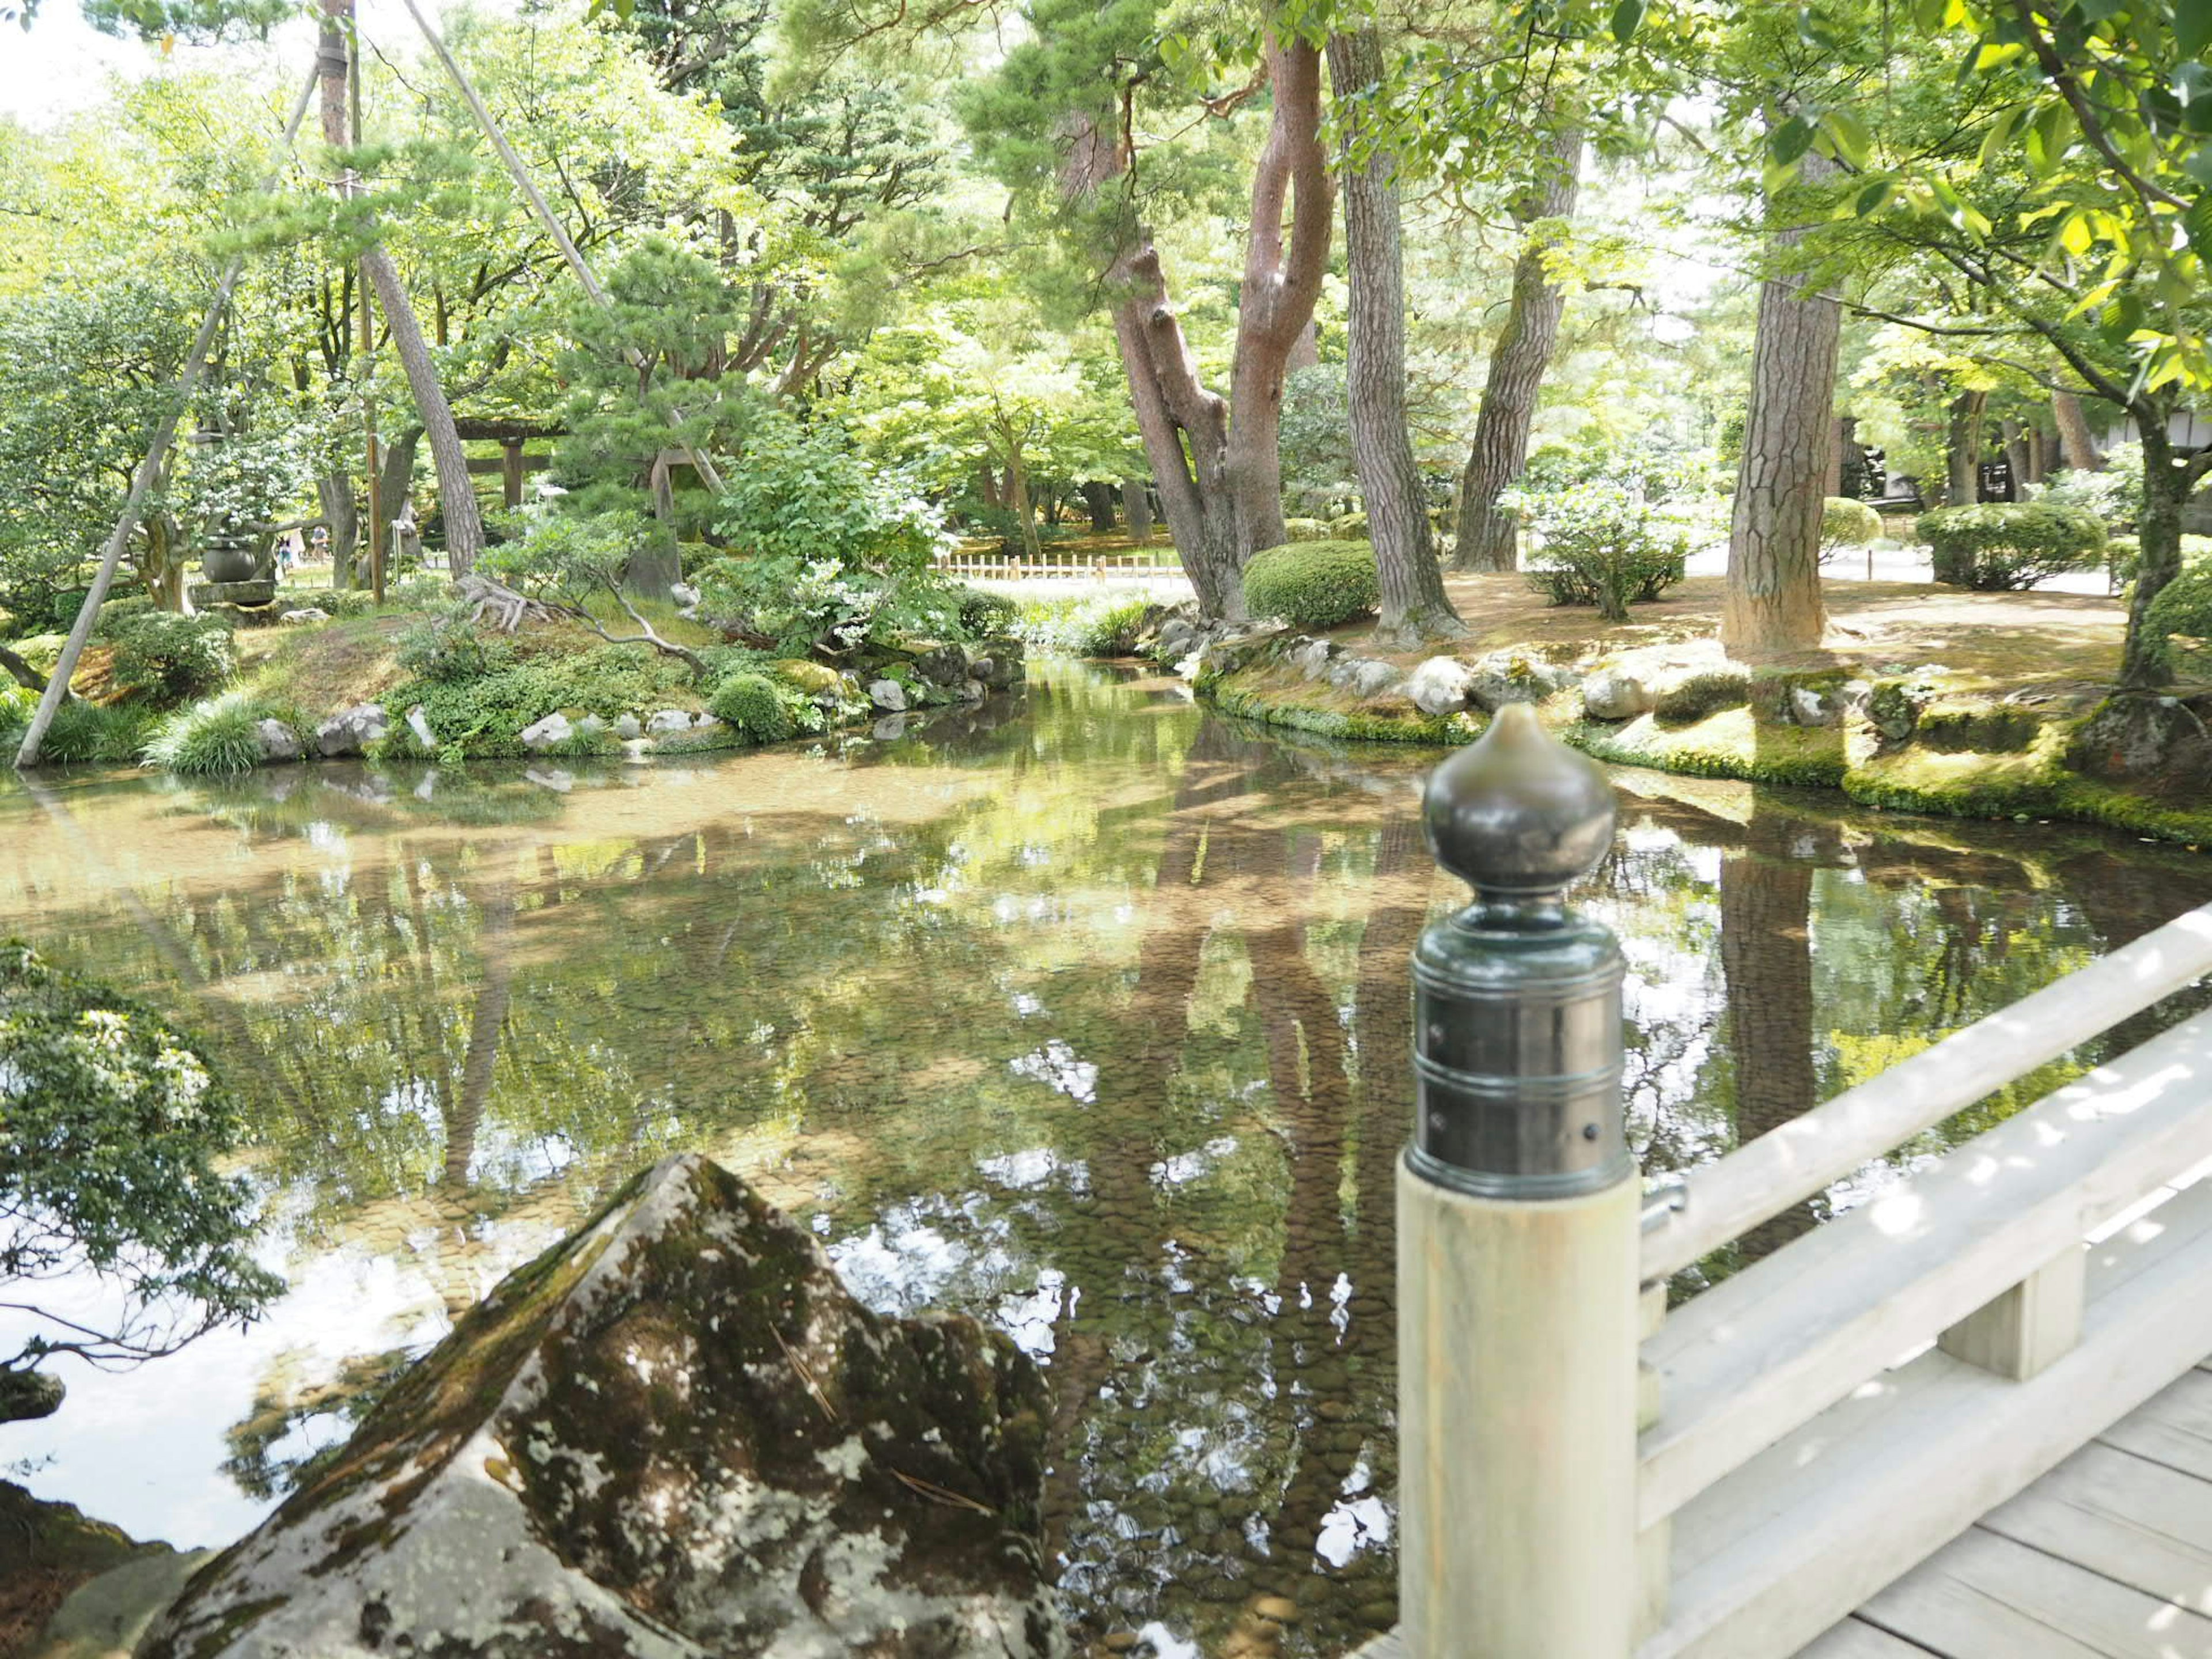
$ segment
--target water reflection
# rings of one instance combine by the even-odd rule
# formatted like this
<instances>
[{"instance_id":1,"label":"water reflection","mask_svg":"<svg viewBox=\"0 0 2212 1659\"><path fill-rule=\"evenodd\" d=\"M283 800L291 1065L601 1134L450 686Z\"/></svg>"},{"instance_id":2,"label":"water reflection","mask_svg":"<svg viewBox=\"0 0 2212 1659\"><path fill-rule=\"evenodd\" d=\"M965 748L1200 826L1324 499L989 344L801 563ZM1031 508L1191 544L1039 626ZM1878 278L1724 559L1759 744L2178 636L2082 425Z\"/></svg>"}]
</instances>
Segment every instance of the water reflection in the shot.
<instances>
[{"instance_id":1,"label":"water reflection","mask_svg":"<svg viewBox=\"0 0 2212 1659\"><path fill-rule=\"evenodd\" d=\"M381 775L325 767L222 789L112 780L0 796L0 932L31 932L62 959L181 1002L210 1033L258 1127L251 1167L270 1196L270 1255L295 1288L268 1323L126 1378L82 1378L61 1416L10 1434L10 1455L54 1456L33 1485L149 1533L213 1542L246 1527L301 1462L346 1433L349 1402L650 1158L695 1147L730 1164L812 1225L860 1294L889 1310L949 1304L1000 1322L1052 1369L1060 1402L1047 1514L1070 1608L1089 1632L1145 1631L1164 1652L1330 1654L1393 1619L1391 1182L1410 1099L1407 956L1421 926L1454 898L1419 844L1412 793L1430 757L1290 740L1201 714L1170 685L1053 669L1026 696L874 738L680 766ZM1650 1170L1702 1161L2212 894L2199 860L2081 832L1900 821L1723 785L1624 774L1624 836L1589 890L1628 950L1632 1136ZM1766 1249L1887 1178L1883 1165L1768 1224L1746 1247Z\"/></svg>"}]
</instances>

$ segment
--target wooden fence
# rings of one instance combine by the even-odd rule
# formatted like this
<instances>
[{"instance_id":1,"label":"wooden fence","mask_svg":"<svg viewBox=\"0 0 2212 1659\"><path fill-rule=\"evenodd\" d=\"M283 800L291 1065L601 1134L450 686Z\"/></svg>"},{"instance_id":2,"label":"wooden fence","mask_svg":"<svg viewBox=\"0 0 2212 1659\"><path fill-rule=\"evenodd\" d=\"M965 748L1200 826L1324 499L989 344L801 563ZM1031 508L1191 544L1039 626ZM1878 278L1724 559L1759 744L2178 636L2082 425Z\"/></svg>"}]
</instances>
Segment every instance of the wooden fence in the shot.
<instances>
[{"instance_id":1,"label":"wooden fence","mask_svg":"<svg viewBox=\"0 0 2212 1659\"><path fill-rule=\"evenodd\" d=\"M1099 580L1183 576L1182 568L1171 553L1163 563L1148 553L1091 555L1047 550L1036 557L990 552L958 550L937 556L936 568L949 575L1012 580L1036 579L1093 579Z\"/></svg>"}]
</instances>

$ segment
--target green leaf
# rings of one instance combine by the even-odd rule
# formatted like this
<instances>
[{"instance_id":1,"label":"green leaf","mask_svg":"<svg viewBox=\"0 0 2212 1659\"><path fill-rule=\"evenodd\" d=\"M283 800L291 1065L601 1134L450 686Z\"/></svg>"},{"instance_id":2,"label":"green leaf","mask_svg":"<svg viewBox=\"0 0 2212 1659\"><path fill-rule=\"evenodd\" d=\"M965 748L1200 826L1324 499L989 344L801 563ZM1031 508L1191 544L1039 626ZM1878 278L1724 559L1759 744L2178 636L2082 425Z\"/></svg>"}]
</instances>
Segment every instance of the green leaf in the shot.
<instances>
[{"instance_id":1,"label":"green leaf","mask_svg":"<svg viewBox=\"0 0 2212 1659\"><path fill-rule=\"evenodd\" d=\"M1616 41L1625 45L1632 40L1643 21L1645 12L1645 0L1620 0L1611 15L1610 30Z\"/></svg>"},{"instance_id":2,"label":"green leaf","mask_svg":"<svg viewBox=\"0 0 2212 1659\"><path fill-rule=\"evenodd\" d=\"M2175 0L2173 9L2173 30L2176 45L2184 57L2195 58L2200 55L2207 46L2212 46L2212 0Z\"/></svg>"},{"instance_id":3,"label":"green leaf","mask_svg":"<svg viewBox=\"0 0 2212 1659\"><path fill-rule=\"evenodd\" d=\"M2212 185L2212 142L2197 146L2181 162L2182 170L2189 176L2201 184Z\"/></svg>"},{"instance_id":4,"label":"green leaf","mask_svg":"<svg viewBox=\"0 0 2212 1659\"><path fill-rule=\"evenodd\" d=\"M1862 217L1869 216L1880 210L1888 200L1894 190L1893 181L1886 179L1871 181L1857 193L1851 204L1851 213Z\"/></svg>"},{"instance_id":5,"label":"green leaf","mask_svg":"<svg viewBox=\"0 0 2212 1659\"><path fill-rule=\"evenodd\" d=\"M1862 170L1866 167L1871 149L1871 137L1863 122L1849 111L1836 109L1825 113L1821 123L1837 156L1855 170Z\"/></svg>"},{"instance_id":6,"label":"green leaf","mask_svg":"<svg viewBox=\"0 0 2212 1659\"><path fill-rule=\"evenodd\" d=\"M2198 198L2183 216L2183 226L2191 248L2202 258L2212 258L2212 191Z\"/></svg>"},{"instance_id":7,"label":"green leaf","mask_svg":"<svg viewBox=\"0 0 2212 1659\"><path fill-rule=\"evenodd\" d=\"M1794 167L1811 149L1815 129L1801 116L1793 116L1769 134L1768 149L1774 161L1784 167Z\"/></svg>"}]
</instances>

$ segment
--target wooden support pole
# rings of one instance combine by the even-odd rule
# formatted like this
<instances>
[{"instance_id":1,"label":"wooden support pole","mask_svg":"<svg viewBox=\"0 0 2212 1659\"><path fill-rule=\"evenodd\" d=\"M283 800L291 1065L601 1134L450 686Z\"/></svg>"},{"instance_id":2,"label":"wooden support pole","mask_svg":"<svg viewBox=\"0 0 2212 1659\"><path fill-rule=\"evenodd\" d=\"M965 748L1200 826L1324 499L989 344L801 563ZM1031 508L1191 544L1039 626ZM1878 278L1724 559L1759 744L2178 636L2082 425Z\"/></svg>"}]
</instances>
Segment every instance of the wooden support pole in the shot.
<instances>
[{"instance_id":1,"label":"wooden support pole","mask_svg":"<svg viewBox=\"0 0 2212 1659\"><path fill-rule=\"evenodd\" d=\"M502 446L502 497L504 505L509 511L521 507L525 467L522 440L507 440Z\"/></svg>"},{"instance_id":2,"label":"wooden support pole","mask_svg":"<svg viewBox=\"0 0 2212 1659\"><path fill-rule=\"evenodd\" d=\"M2077 1346L2083 1325L2087 1248L2076 1244L1941 1334L1937 1346L1953 1357L2014 1381L2023 1381L2038 1374Z\"/></svg>"}]
</instances>

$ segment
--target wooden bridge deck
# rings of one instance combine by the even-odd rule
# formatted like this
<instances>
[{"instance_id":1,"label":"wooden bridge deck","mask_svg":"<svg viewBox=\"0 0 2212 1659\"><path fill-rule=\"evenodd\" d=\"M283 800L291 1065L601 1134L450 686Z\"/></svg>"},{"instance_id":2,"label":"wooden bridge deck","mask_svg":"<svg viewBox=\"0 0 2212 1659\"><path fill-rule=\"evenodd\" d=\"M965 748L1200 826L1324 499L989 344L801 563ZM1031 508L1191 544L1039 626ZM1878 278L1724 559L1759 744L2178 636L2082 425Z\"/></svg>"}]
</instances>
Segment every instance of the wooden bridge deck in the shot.
<instances>
[{"instance_id":1,"label":"wooden bridge deck","mask_svg":"<svg viewBox=\"0 0 2212 1659\"><path fill-rule=\"evenodd\" d=\"M2208 1362L2124 1418L1804 1650L1804 1659L2212 1659L2212 1362Z\"/></svg>"},{"instance_id":2,"label":"wooden bridge deck","mask_svg":"<svg viewBox=\"0 0 2212 1659\"><path fill-rule=\"evenodd\" d=\"M2212 1359L2113 1425L1800 1652L1800 1659L2212 1659ZM1406 1650L1394 1633L1364 1647L1358 1659L1405 1659Z\"/></svg>"}]
</instances>

